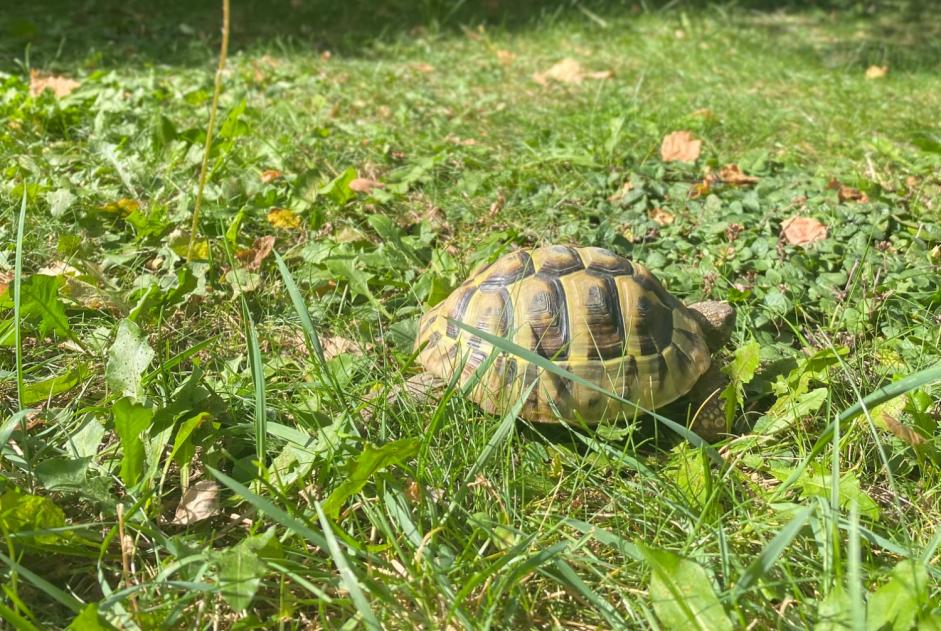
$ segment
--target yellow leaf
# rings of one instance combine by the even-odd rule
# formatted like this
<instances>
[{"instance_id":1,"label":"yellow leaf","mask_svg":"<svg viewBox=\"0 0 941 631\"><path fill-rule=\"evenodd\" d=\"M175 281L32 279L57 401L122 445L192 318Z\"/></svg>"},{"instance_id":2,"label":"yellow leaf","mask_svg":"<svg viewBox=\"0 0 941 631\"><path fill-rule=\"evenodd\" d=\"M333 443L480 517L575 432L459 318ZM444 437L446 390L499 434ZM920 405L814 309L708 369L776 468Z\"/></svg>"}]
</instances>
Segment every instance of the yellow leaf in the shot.
<instances>
[{"instance_id":1,"label":"yellow leaf","mask_svg":"<svg viewBox=\"0 0 941 631\"><path fill-rule=\"evenodd\" d=\"M269 183L276 180L280 179L284 176L280 171L273 169L263 170L260 176L261 181L264 183Z\"/></svg>"},{"instance_id":2,"label":"yellow leaf","mask_svg":"<svg viewBox=\"0 0 941 631\"><path fill-rule=\"evenodd\" d=\"M272 208L267 215L267 219L273 227L291 230L300 228L301 224L301 218L291 210L283 208Z\"/></svg>"},{"instance_id":3,"label":"yellow leaf","mask_svg":"<svg viewBox=\"0 0 941 631\"><path fill-rule=\"evenodd\" d=\"M658 207L651 210L649 214L650 218L656 223L661 226L671 225L675 219L673 214L662 208Z\"/></svg>"},{"instance_id":4,"label":"yellow leaf","mask_svg":"<svg viewBox=\"0 0 941 631\"><path fill-rule=\"evenodd\" d=\"M612 77L613 73L609 70L593 72L588 72L583 69L579 62L571 58L565 58L554 65L544 72L537 72L532 76L533 80L541 85L546 86L551 81L568 84L579 84L585 79L606 79Z\"/></svg>"},{"instance_id":5,"label":"yellow leaf","mask_svg":"<svg viewBox=\"0 0 941 631\"><path fill-rule=\"evenodd\" d=\"M888 66L884 66L872 65L865 70L865 78L868 80L878 79L886 76L889 70Z\"/></svg>"},{"instance_id":6,"label":"yellow leaf","mask_svg":"<svg viewBox=\"0 0 941 631\"><path fill-rule=\"evenodd\" d=\"M139 210L141 203L136 200L127 198L123 198L116 201L108 203L100 207L100 210L104 212L125 216L129 215L133 212Z\"/></svg>"}]
</instances>

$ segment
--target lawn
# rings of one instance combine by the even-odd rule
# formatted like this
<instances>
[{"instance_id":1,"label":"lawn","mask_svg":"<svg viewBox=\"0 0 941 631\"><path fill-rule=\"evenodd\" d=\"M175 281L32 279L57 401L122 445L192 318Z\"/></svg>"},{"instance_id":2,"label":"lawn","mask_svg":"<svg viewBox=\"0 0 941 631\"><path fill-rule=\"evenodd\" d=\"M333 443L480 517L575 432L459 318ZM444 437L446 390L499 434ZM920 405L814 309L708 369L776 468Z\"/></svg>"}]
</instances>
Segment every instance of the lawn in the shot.
<instances>
[{"instance_id":1,"label":"lawn","mask_svg":"<svg viewBox=\"0 0 941 631\"><path fill-rule=\"evenodd\" d=\"M941 13L932 2L565 2L304 0L233 3L232 31L196 233L191 231L219 55L222 3L36 0L0 13L0 628L368 628L941 629L941 118ZM661 426L624 422L595 427L544 426L482 413L459 388L427 392L413 353L418 318L478 266L514 249L549 243L602 246L646 265L682 300L725 299L739 312L732 342L718 356L731 382L723 395L735 434L710 447L695 447ZM701 144L688 161L664 159L663 138L682 130Z\"/></svg>"}]
</instances>

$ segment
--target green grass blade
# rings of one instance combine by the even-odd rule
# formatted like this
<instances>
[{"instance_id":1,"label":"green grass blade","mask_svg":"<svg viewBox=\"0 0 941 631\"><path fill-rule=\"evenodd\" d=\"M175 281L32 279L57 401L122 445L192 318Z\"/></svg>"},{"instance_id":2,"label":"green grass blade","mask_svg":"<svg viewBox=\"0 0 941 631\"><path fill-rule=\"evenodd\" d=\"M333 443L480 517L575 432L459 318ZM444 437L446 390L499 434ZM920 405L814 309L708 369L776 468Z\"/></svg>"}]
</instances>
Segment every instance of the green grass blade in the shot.
<instances>
[{"instance_id":1,"label":"green grass blade","mask_svg":"<svg viewBox=\"0 0 941 631\"><path fill-rule=\"evenodd\" d=\"M865 616L866 612L863 594L865 590L863 582L861 563L861 538L859 530L859 512L857 503L853 501L850 512L848 539L847 574L848 592L852 606L852 612L853 628L858 630L865 629Z\"/></svg>"},{"instance_id":2,"label":"green grass blade","mask_svg":"<svg viewBox=\"0 0 941 631\"><path fill-rule=\"evenodd\" d=\"M842 412L822 433L811 450L785 481L777 487L772 496L772 501L780 499L783 495L803 474L810 462L824 450L831 440L837 424L844 424L874 407L902 395L924 386L941 380L941 362L931 367L922 370L877 389Z\"/></svg>"},{"instance_id":3,"label":"green grass blade","mask_svg":"<svg viewBox=\"0 0 941 631\"><path fill-rule=\"evenodd\" d=\"M641 413L649 415L682 437L695 446L704 448L711 459L718 464L724 462L716 450L692 431L666 417L641 406L558 366L553 362L505 338L497 336L454 319L448 317L448 321L462 329L490 343L496 348L502 350L542 368L572 381L626 405L631 405Z\"/></svg>"},{"instance_id":4,"label":"green grass blade","mask_svg":"<svg viewBox=\"0 0 941 631\"><path fill-rule=\"evenodd\" d=\"M339 543L333 533L331 524L327 518L320 503L316 501L315 506L326 541L329 552L340 575L340 580L349 593L352 600L368 629L380 630L381 626L370 606L360 586L359 581L348 562L341 549Z\"/></svg>"},{"instance_id":5,"label":"green grass blade","mask_svg":"<svg viewBox=\"0 0 941 631\"><path fill-rule=\"evenodd\" d=\"M808 506L797 513L775 536L764 548L761 552L746 569L733 589L732 596L733 602L754 585L756 581L766 575L807 522L814 511L814 506Z\"/></svg>"},{"instance_id":6,"label":"green grass blade","mask_svg":"<svg viewBox=\"0 0 941 631\"><path fill-rule=\"evenodd\" d=\"M566 561L562 559L556 559L552 570L543 570L548 574L552 575L555 580L592 604L601 614L612 628L619 629L626 628L627 624L610 603L589 587Z\"/></svg>"},{"instance_id":7,"label":"green grass blade","mask_svg":"<svg viewBox=\"0 0 941 631\"><path fill-rule=\"evenodd\" d=\"M24 239L27 198L27 190L24 184L23 196L18 219L16 236L13 297L14 303L14 329L15 363L18 409L22 411L25 384L23 366L21 295L22 275L23 243Z\"/></svg>"},{"instance_id":8,"label":"green grass blade","mask_svg":"<svg viewBox=\"0 0 941 631\"><path fill-rule=\"evenodd\" d=\"M18 631L36 631L37 627L33 625L30 621L20 615L14 610L0 602L0 620L10 624L15 629Z\"/></svg>"},{"instance_id":9,"label":"green grass blade","mask_svg":"<svg viewBox=\"0 0 941 631\"><path fill-rule=\"evenodd\" d=\"M290 531L306 539L318 547L326 549L327 545L325 538L320 534L311 529L307 524L283 511L268 500L256 494L240 483L212 467L206 467L210 474L231 490L254 506L258 510Z\"/></svg>"}]
</instances>

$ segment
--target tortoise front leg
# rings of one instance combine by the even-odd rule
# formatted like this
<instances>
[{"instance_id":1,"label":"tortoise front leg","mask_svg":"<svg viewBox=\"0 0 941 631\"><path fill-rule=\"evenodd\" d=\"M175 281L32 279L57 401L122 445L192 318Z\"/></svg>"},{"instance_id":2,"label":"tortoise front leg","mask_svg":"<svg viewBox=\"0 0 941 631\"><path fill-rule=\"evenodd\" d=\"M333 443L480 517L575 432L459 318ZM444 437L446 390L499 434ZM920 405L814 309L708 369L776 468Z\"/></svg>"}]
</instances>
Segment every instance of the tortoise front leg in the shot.
<instances>
[{"instance_id":1,"label":"tortoise front leg","mask_svg":"<svg viewBox=\"0 0 941 631\"><path fill-rule=\"evenodd\" d=\"M726 425L725 410L725 402L720 395L729 383L728 379L721 371L717 364L713 363L707 371L692 388L688 395L691 407L692 419L689 428L709 443L716 442L730 433Z\"/></svg>"}]
</instances>

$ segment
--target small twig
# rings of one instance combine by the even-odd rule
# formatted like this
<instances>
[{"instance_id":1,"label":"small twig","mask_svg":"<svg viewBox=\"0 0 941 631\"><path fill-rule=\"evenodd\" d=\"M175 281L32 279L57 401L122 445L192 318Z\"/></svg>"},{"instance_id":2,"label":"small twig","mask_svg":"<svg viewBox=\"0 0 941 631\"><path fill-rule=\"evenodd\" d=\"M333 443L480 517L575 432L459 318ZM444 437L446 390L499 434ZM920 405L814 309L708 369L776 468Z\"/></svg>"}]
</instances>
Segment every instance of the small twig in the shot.
<instances>
[{"instance_id":1,"label":"small twig","mask_svg":"<svg viewBox=\"0 0 941 631\"><path fill-rule=\"evenodd\" d=\"M124 505L119 502L117 509L118 534L122 560L122 576L125 588L132 587L129 545L125 538ZM136 612L137 610L136 596L132 593L129 597L132 609Z\"/></svg>"},{"instance_id":2,"label":"small twig","mask_svg":"<svg viewBox=\"0 0 941 631\"><path fill-rule=\"evenodd\" d=\"M200 169L198 187L192 218L189 243L187 250L187 259L192 260L194 247L196 241L203 195L207 176L209 156L212 144L214 127L217 114L219 97L221 92L223 73L226 61L230 28L230 0L223 0L223 22L219 61L215 77L213 94L204 150L204 154Z\"/></svg>"}]
</instances>

